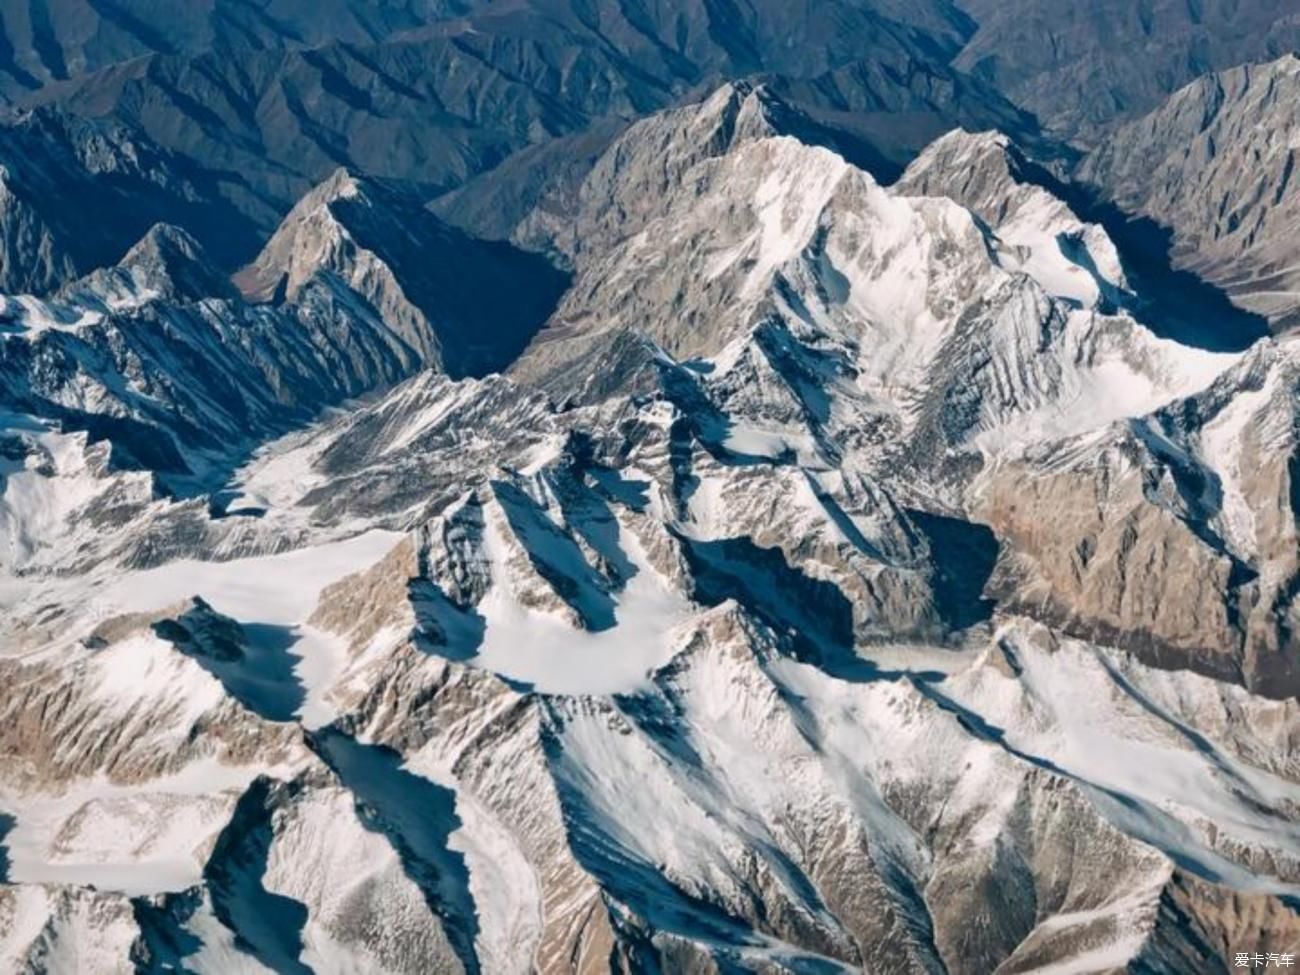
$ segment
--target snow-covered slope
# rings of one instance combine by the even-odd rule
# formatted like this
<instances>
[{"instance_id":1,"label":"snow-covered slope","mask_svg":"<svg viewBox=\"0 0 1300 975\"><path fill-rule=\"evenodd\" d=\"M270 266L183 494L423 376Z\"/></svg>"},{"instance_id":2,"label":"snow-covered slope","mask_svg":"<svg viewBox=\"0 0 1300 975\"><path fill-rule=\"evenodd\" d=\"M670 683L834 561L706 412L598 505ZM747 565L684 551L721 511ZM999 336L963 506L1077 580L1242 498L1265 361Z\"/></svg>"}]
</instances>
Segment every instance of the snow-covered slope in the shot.
<instances>
[{"instance_id":1,"label":"snow-covered slope","mask_svg":"<svg viewBox=\"0 0 1300 975\"><path fill-rule=\"evenodd\" d=\"M181 268L157 264L147 271L136 250L112 273L99 272L69 287L68 294L47 300L24 296L0 297L0 366L7 410L44 417L111 441L118 461L180 478L197 475L271 436L310 419L324 406L398 380L421 366L419 354L392 334L371 306L335 278L318 276L291 306L274 309L248 305L232 296L196 298L184 292L188 277L208 278L210 272L196 250Z\"/></svg>"},{"instance_id":2,"label":"snow-covered slope","mask_svg":"<svg viewBox=\"0 0 1300 975\"><path fill-rule=\"evenodd\" d=\"M583 384L607 385L600 364L629 333L644 336L675 359L710 358L717 370L704 382L721 384L732 369L751 370L753 346L786 359L776 372L804 371L826 400L815 423L823 427L861 426L862 414L928 454L1003 438L1011 425L1029 437L1066 432L1149 410L1203 387L1233 360L1161 340L1118 308L1128 284L1114 246L1100 227L1085 224L1044 189L1016 178L1004 139L953 134L923 154L895 188L887 190L833 152L775 134L781 120L764 91L723 90L689 115L684 111L636 125L608 152L589 180L590 214L580 219L584 239L608 238L600 256L581 262L573 288L512 373L569 397L582 395ZM665 182L635 194L637 208L622 236L600 227L625 205L605 189L621 177L637 188L652 178Z\"/></svg>"},{"instance_id":3,"label":"snow-covered slope","mask_svg":"<svg viewBox=\"0 0 1300 975\"><path fill-rule=\"evenodd\" d=\"M992 132L972 134L957 130L931 144L907 169L893 189L902 194L948 197L969 209L991 228L1004 249L999 256L1006 268L1023 270L1054 296L1076 302L1083 307L1115 309L1124 304L1130 287L1117 249L1102 227L1081 221L1065 202L1034 181L1035 168L1004 135Z\"/></svg>"}]
</instances>

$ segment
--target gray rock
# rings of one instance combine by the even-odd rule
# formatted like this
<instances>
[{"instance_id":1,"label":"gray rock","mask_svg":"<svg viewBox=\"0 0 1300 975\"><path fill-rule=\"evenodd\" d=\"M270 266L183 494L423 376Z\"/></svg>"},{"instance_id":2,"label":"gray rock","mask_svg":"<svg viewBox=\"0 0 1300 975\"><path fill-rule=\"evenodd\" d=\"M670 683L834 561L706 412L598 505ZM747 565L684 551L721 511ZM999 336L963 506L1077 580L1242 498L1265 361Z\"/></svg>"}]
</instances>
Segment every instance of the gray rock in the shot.
<instances>
[{"instance_id":1,"label":"gray rock","mask_svg":"<svg viewBox=\"0 0 1300 975\"><path fill-rule=\"evenodd\" d=\"M1300 278L1296 269L1300 246L1295 233L1300 197L1293 174L1300 151L1294 108L1300 96L1300 58L1289 55L1268 64L1246 65L1204 77L1179 90L1145 116L1116 129L1082 162L1077 175L1126 211L1153 221L1171 233L1173 262L1222 288L1236 304L1267 319L1279 332L1300 323Z\"/></svg>"}]
</instances>

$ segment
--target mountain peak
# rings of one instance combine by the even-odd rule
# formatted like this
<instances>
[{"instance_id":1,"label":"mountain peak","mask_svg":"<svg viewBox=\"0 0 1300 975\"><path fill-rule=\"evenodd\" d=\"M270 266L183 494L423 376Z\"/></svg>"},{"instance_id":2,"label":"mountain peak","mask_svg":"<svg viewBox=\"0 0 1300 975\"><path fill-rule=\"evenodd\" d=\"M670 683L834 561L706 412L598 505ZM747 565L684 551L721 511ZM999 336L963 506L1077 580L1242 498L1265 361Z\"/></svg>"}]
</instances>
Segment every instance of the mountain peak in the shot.
<instances>
[{"instance_id":1,"label":"mountain peak","mask_svg":"<svg viewBox=\"0 0 1300 975\"><path fill-rule=\"evenodd\" d=\"M188 231L172 224L154 224L117 263L120 268L136 268L153 275L161 283L168 283L170 292L188 291L193 296L210 296L230 289L212 262L203 247Z\"/></svg>"},{"instance_id":2,"label":"mountain peak","mask_svg":"<svg viewBox=\"0 0 1300 975\"><path fill-rule=\"evenodd\" d=\"M928 145L906 169L897 182L900 191L915 192L927 185L941 182L946 186L957 180L969 182L977 178L1004 184L1023 181L1021 170L1025 161L1020 151L1006 135L996 130L973 132L958 128L941 136Z\"/></svg>"},{"instance_id":3,"label":"mountain peak","mask_svg":"<svg viewBox=\"0 0 1300 975\"><path fill-rule=\"evenodd\" d=\"M446 369L456 375L479 374L504 368L551 311L563 284L563 276L541 258L525 254L508 244L482 241L446 225L417 199L382 182L359 178L340 168L309 192L290 212L254 261L235 276L234 283L247 300L262 303L294 302L315 281L326 275L342 282L357 297L370 304L389 330L427 365Z\"/></svg>"},{"instance_id":4,"label":"mountain peak","mask_svg":"<svg viewBox=\"0 0 1300 975\"><path fill-rule=\"evenodd\" d=\"M1059 182L1028 159L1008 136L998 131L968 132L957 128L936 140L908 167L893 188L898 194L946 197L961 204L979 217L996 235L1006 265L1029 272L1053 295L1090 307L1119 307L1130 300L1128 277L1115 244L1101 226L1082 221L1062 196Z\"/></svg>"},{"instance_id":5,"label":"mountain peak","mask_svg":"<svg viewBox=\"0 0 1300 975\"><path fill-rule=\"evenodd\" d=\"M932 165L940 161L953 161L961 159L988 155L1005 156L1010 153L1018 153L1009 137L997 130L970 131L960 128L956 128L938 138L923 150L909 170L914 170L923 165Z\"/></svg>"},{"instance_id":6,"label":"mountain peak","mask_svg":"<svg viewBox=\"0 0 1300 975\"><path fill-rule=\"evenodd\" d=\"M724 84L698 106L696 124L697 130L712 129L725 137L730 144L749 139L778 134L777 118L782 111L789 111L779 97L763 84L741 80Z\"/></svg>"},{"instance_id":7,"label":"mountain peak","mask_svg":"<svg viewBox=\"0 0 1300 975\"><path fill-rule=\"evenodd\" d=\"M294 210L309 209L341 200L356 199L365 196L365 180L344 167L339 167L304 196Z\"/></svg>"},{"instance_id":8,"label":"mountain peak","mask_svg":"<svg viewBox=\"0 0 1300 975\"><path fill-rule=\"evenodd\" d=\"M136 274L139 278L164 296L175 299L224 298L233 296L233 290L227 278L213 263L200 243L184 229L170 224L160 223L154 225L124 256L117 267Z\"/></svg>"},{"instance_id":9,"label":"mountain peak","mask_svg":"<svg viewBox=\"0 0 1300 975\"><path fill-rule=\"evenodd\" d=\"M127 252L115 266L95 270L60 290L59 294L65 300L116 310L137 307L159 299L181 303L197 301L208 298L231 299L236 294L227 277L209 258L197 240L182 228L169 224L154 224Z\"/></svg>"},{"instance_id":10,"label":"mountain peak","mask_svg":"<svg viewBox=\"0 0 1300 975\"><path fill-rule=\"evenodd\" d=\"M658 211L664 198L694 166L708 159L722 157L744 143L810 128L813 124L765 85L734 80L719 87L701 101L660 112L634 123L599 157L576 192L576 212L557 224L542 207L524 221L518 236L541 248L557 251L576 266L581 264L586 253L599 253L613 240L636 232Z\"/></svg>"},{"instance_id":11,"label":"mountain peak","mask_svg":"<svg viewBox=\"0 0 1300 975\"><path fill-rule=\"evenodd\" d=\"M360 180L342 166L305 194L286 216L254 261L235 276L234 283L249 301L265 302L294 298L305 283L320 270L334 264L349 235L335 208L338 203L365 200L369 202Z\"/></svg>"}]
</instances>

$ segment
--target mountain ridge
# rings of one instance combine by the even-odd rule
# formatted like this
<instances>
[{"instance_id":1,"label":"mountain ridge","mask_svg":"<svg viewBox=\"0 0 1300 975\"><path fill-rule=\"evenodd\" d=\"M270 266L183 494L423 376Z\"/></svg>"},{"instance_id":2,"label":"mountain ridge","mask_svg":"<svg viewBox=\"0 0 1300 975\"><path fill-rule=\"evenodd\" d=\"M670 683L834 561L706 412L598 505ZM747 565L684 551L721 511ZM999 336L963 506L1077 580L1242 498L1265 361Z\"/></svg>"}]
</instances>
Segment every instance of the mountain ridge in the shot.
<instances>
[{"instance_id":1,"label":"mountain ridge","mask_svg":"<svg viewBox=\"0 0 1300 975\"><path fill-rule=\"evenodd\" d=\"M1267 64L1242 66L1191 83L1148 115L1119 129L1080 164L1079 179L1107 192L1121 209L1155 219L1173 232L1173 260L1222 288L1237 304L1268 319L1273 328L1284 331L1299 322L1291 256L1294 246L1287 227L1298 197L1291 178L1298 149L1288 110L1300 81L1300 57L1293 54Z\"/></svg>"}]
</instances>

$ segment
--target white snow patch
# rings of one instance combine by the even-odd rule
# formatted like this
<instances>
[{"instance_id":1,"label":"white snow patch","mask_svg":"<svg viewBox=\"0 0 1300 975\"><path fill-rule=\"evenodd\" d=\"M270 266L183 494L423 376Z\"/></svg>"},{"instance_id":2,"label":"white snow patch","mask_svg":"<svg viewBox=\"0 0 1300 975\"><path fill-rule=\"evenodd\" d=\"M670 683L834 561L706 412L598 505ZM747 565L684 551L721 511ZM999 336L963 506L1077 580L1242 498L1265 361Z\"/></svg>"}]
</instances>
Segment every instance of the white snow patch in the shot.
<instances>
[{"instance_id":1,"label":"white snow patch","mask_svg":"<svg viewBox=\"0 0 1300 975\"><path fill-rule=\"evenodd\" d=\"M1084 364L1063 363L1067 371L1062 375L1057 396L1034 409L1014 414L1010 420L975 435L974 444L988 455L1014 455L1027 446L1076 436L1106 427L1119 420L1145 416L1174 401L1202 391L1242 357L1240 353L1216 353L1190 348L1152 335L1134 321L1131 332L1098 348L1092 361ZM1070 315L1070 329L1086 328L1090 313L1076 312Z\"/></svg>"},{"instance_id":2,"label":"white snow patch","mask_svg":"<svg viewBox=\"0 0 1300 975\"><path fill-rule=\"evenodd\" d=\"M817 444L805 429L793 427L779 427L743 422L732 422L723 443L724 448L734 453L751 456L775 459L792 453L799 457L809 457L817 455Z\"/></svg>"},{"instance_id":3,"label":"white snow patch","mask_svg":"<svg viewBox=\"0 0 1300 975\"><path fill-rule=\"evenodd\" d=\"M373 530L349 539L274 555L220 562L180 560L153 569L126 575L101 595L102 599L128 613L164 608L196 594L201 596L219 612L243 622L294 625L304 623L314 609L323 588L351 574L365 570L387 555L403 536L399 532Z\"/></svg>"},{"instance_id":4,"label":"white snow patch","mask_svg":"<svg viewBox=\"0 0 1300 975\"><path fill-rule=\"evenodd\" d=\"M1219 476L1222 489L1222 507L1218 518L1224 535L1233 546L1239 556L1249 561L1257 549L1255 516L1246 498L1242 483L1241 463L1244 437L1248 426L1262 406L1272 397L1277 371L1271 371L1262 389L1239 392L1221 413L1201 430L1201 447L1204 458Z\"/></svg>"},{"instance_id":5,"label":"white snow patch","mask_svg":"<svg viewBox=\"0 0 1300 975\"><path fill-rule=\"evenodd\" d=\"M1300 802L1300 787L1248 765L1220 751L1206 754L1177 732L1175 722L1161 720L1129 697L1104 665L1100 650L1067 640L1050 653L1040 648L1013 622L996 634L995 641L1012 648L1020 674L1007 678L987 666L944 681L943 691L995 727L1003 728L1008 743L1020 752L1043 758L1083 784L1097 805L1119 829L1162 850L1175 851L1241 890L1296 894L1297 887L1248 870L1211 847L1208 836L1225 836L1264 850L1300 851L1300 827L1278 812ZM1118 794L1132 801L1123 804L1115 799Z\"/></svg>"},{"instance_id":6,"label":"white snow patch","mask_svg":"<svg viewBox=\"0 0 1300 975\"><path fill-rule=\"evenodd\" d=\"M207 845L223 827L240 792L260 773L274 774L285 771L267 767L235 767L205 758L172 775L139 785L118 785L101 778L76 784L59 796L4 797L4 806L17 810L17 823L5 842L10 860L9 879L14 882L82 885L123 892L132 896L182 890L201 882Z\"/></svg>"},{"instance_id":7,"label":"white snow patch","mask_svg":"<svg viewBox=\"0 0 1300 975\"><path fill-rule=\"evenodd\" d=\"M4 334L9 323L16 324L26 337L33 338L47 331L73 332L99 322L103 316L98 312L50 303L29 295L15 296L0 296L0 337Z\"/></svg>"},{"instance_id":8,"label":"white snow patch","mask_svg":"<svg viewBox=\"0 0 1300 975\"><path fill-rule=\"evenodd\" d=\"M1122 970L1133 960L1146 941L1146 936L1140 932L1117 940L1111 944L1091 949L1075 955L1067 959L1031 969L1020 969L1026 975L1097 975Z\"/></svg>"},{"instance_id":9,"label":"white snow patch","mask_svg":"<svg viewBox=\"0 0 1300 975\"><path fill-rule=\"evenodd\" d=\"M600 633L576 629L557 616L522 607L509 589L503 564L508 555L500 530L489 520L484 544L492 563L493 585L477 609L487 621L484 640L471 662L508 678L533 685L540 692L562 694L608 694L629 692L644 684L649 674L670 659L675 651L673 627L688 617L693 607L652 565L633 533L622 531L620 539L629 562L638 570L615 599L617 625Z\"/></svg>"}]
</instances>

